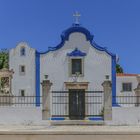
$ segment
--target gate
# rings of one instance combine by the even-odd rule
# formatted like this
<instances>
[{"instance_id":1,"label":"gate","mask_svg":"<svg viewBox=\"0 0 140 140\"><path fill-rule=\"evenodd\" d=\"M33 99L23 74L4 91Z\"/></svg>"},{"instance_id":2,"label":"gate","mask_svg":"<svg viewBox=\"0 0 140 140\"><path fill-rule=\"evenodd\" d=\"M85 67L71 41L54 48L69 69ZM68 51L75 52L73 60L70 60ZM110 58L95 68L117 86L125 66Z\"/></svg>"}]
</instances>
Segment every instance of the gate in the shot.
<instances>
[{"instance_id":1,"label":"gate","mask_svg":"<svg viewBox=\"0 0 140 140\"><path fill-rule=\"evenodd\" d=\"M72 120L81 120L85 118L85 91L83 90L79 90L81 89L75 90L76 89L72 90L73 89L69 90L69 118Z\"/></svg>"},{"instance_id":2,"label":"gate","mask_svg":"<svg viewBox=\"0 0 140 140\"><path fill-rule=\"evenodd\" d=\"M81 120L87 117L91 118L94 117L102 117L103 119L103 110L104 112L103 103L103 91L94 91L76 90L71 90L67 91L52 91L52 112L51 110L52 117L69 117L67 118L77 120Z\"/></svg>"}]
</instances>

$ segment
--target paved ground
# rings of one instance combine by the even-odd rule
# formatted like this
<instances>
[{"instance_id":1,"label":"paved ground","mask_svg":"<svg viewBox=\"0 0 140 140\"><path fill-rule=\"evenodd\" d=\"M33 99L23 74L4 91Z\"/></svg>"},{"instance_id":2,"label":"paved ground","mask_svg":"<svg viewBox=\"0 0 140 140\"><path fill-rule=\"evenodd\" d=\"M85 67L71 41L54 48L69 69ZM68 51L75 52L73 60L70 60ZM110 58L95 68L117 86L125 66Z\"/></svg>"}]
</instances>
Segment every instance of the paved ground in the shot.
<instances>
[{"instance_id":1,"label":"paved ground","mask_svg":"<svg viewBox=\"0 0 140 140\"><path fill-rule=\"evenodd\" d=\"M21 134L54 134L136 134L140 135L140 126L75 126L77 125L69 126L43 126L35 125L37 126L29 125L0 125L0 134L10 134L14 133Z\"/></svg>"},{"instance_id":2,"label":"paved ground","mask_svg":"<svg viewBox=\"0 0 140 140\"><path fill-rule=\"evenodd\" d=\"M140 140L140 126L45 126L25 125L0 125L0 140L44 140L88 140L125 140L123 139L132 140Z\"/></svg>"}]
</instances>

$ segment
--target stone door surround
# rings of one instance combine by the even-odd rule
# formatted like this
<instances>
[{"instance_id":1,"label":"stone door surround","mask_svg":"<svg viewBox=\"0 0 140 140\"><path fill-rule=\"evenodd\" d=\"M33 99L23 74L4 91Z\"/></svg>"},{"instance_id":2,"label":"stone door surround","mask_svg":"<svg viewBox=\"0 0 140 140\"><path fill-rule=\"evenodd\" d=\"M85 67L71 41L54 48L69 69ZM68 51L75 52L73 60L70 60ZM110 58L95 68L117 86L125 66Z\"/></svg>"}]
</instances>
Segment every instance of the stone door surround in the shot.
<instances>
[{"instance_id":1,"label":"stone door surround","mask_svg":"<svg viewBox=\"0 0 140 140\"><path fill-rule=\"evenodd\" d=\"M65 84L66 89L83 89L88 90L88 86L89 82L64 82Z\"/></svg>"}]
</instances>

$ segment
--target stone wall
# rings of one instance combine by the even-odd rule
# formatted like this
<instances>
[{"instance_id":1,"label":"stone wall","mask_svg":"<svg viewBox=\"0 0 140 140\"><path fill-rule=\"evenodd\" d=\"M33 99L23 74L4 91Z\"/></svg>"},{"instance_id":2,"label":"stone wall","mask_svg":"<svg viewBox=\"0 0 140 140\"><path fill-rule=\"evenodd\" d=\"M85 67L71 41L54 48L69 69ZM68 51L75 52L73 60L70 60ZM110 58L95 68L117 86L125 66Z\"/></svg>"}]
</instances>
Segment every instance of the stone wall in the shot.
<instances>
[{"instance_id":1,"label":"stone wall","mask_svg":"<svg viewBox=\"0 0 140 140\"><path fill-rule=\"evenodd\" d=\"M113 107L112 110L112 121L107 121L106 124L109 125L140 125L140 107Z\"/></svg>"},{"instance_id":2,"label":"stone wall","mask_svg":"<svg viewBox=\"0 0 140 140\"><path fill-rule=\"evenodd\" d=\"M40 107L0 107L0 124L6 124L10 125L11 124L16 124L20 125L18 124L27 125L48 125L48 121L43 121L42 118L42 108Z\"/></svg>"}]
</instances>

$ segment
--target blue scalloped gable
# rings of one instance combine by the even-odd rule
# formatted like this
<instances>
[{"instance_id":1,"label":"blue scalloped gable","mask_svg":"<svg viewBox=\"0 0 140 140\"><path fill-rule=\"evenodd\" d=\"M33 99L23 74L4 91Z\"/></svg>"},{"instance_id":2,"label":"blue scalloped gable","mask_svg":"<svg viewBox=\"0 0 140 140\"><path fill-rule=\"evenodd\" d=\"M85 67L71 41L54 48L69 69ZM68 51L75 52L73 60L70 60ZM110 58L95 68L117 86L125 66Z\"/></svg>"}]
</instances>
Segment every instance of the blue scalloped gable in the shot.
<instances>
[{"instance_id":1,"label":"blue scalloped gable","mask_svg":"<svg viewBox=\"0 0 140 140\"><path fill-rule=\"evenodd\" d=\"M78 32L83 33L86 37L87 41L89 41L94 48L100 51L103 51L110 55L112 59L112 69L111 67L112 71L112 96L116 96L116 55L107 50L105 47L100 47L102 46L97 45L93 39L94 36L85 28L78 24L74 24L74 25L63 32L62 31L61 37L61 41L59 45L58 43L58 45L54 47L50 47L46 52L37 52L37 54L45 54L51 51L55 51L63 47L65 42L65 41L69 40L69 37L71 33ZM68 55L76 55L74 56L82 55L86 55L81 53L84 53L80 51L80 52L76 50L77 51L72 52ZM35 88L39 89L40 87L40 85L37 80L36 83L37 87ZM114 98L113 97L112 104L116 104L116 99ZM37 70L36 72L36 76L39 77L40 77L40 75ZM41 67L37 65L36 68L37 69L38 69ZM40 92L38 94L40 97Z\"/></svg>"},{"instance_id":2,"label":"blue scalloped gable","mask_svg":"<svg viewBox=\"0 0 140 140\"><path fill-rule=\"evenodd\" d=\"M87 40L92 41L94 36L92 35L91 34L86 28L79 26L81 25L77 26L79 25L75 25L71 27L64 31L61 36L63 40L69 40L69 37L71 33L76 32L80 32L84 34L85 34Z\"/></svg>"},{"instance_id":3,"label":"blue scalloped gable","mask_svg":"<svg viewBox=\"0 0 140 140\"><path fill-rule=\"evenodd\" d=\"M86 56L86 53L85 53L81 51L77 49L79 48L75 48L71 53L67 53L67 57L68 56L72 57L70 56L75 57L82 57Z\"/></svg>"},{"instance_id":4,"label":"blue scalloped gable","mask_svg":"<svg viewBox=\"0 0 140 140\"><path fill-rule=\"evenodd\" d=\"M94 37L87 29L78 24L73 24L73 26L69 28L62 32L61 36L61 40L60 44L56 45L58 46L53 47L49 47L47 51L45 52L39 52L37 53L43 54L47 53L51 51L55 51L59 49L64 46L65 41L69 40L69 37L71 33L78 32L83 33L86 37L87 41L90 41L91 45L95 48L100 51L104 51L105 52L111 56L113 57L116 55L110 52L104 47L102 47L96 44L94 40L93 42L93 37Z\"/></svg>"}]
</instances>

